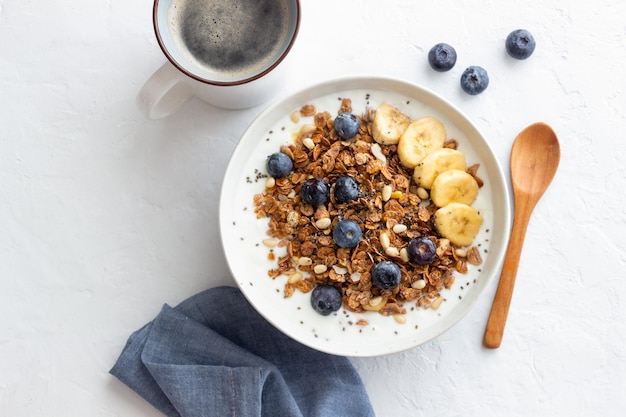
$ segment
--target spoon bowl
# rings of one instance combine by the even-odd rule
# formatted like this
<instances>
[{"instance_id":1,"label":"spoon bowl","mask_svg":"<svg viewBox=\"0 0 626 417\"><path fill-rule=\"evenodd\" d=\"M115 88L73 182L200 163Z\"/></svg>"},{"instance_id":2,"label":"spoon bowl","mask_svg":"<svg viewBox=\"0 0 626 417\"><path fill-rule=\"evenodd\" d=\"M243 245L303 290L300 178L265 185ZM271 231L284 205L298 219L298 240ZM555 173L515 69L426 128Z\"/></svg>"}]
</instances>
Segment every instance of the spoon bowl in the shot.
<instances>
[{"instance_id":1,"label":"spoon bowl","mask_svg":"<svg viewBox=\"0 0 626 417\"><path fill-rule=\"evenodd\" d=\"M514 210L513 225L500 279L493 302L484 337L484 345L489 348L496 348L500 346L509 309L524 239L530 218L535 206L550 184L557 170L560 159L560 146L556 135L550 126L540 122L529 126L519 133L513 144L510 157L510 169L514 200Z\"/></svg>"},{"instance_id":2,"label":"spoon bowl","mask_svg":"<svg viewBox=\"0 0 626 417\"><path fill-rule=\"evenodd\" d=\"M546 123L536 123L529 126L520 133L514 142L511 152L510 163L511 176L514 194L520 194L531 195L536 203L548 187L556 172L560 158L560 147L555 133Z\"/></svg>"}]
</instances>

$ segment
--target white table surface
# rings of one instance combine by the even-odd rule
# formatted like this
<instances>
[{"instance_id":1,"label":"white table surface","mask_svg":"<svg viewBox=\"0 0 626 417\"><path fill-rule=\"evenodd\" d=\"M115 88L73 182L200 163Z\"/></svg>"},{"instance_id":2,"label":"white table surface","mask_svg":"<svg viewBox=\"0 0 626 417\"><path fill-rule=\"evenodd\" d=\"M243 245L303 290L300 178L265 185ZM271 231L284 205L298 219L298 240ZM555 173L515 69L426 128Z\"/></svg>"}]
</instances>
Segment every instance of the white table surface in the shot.
<instances>
[{"instance_id":1,"label":"white table surface","mask_svg":"<svg viewBox=\"0 0 626 417\"><path fill-rule=\"evenodd\" d=\"M232 284L219 240L217 196L229 157L243 130L264 107L226 112L194 99L172 118L149 121L135 107L135 96L146 78L165 60L151 31L151 1L0 1L0 416L159 416L158 412L108 373L130 333L154 317L165 302L174 305L196 292L221 284ZM562 163L550 189L536 208L528 232L503 345L495 351L483 348L481 342L497 279L470 313L446 334L418 348L385 357L353 359L379 416L532 416L621 416L626 408L626 196L626 3L620 0L576 1L397 1L304 1L301 30L291 58L296 64L286 91L338 76L368 74L398 77L426 86L451 101L473 119L486 136L508 173L508 154L516 133L537 120L551 124L561 140ZM528 28L538 40L535 54L524 62L507 57L503 41L511 29ZM464 67L476 64L488 69L492 82L486 92L473 98L461 92L458 79ZM436 73L429 68L425 57L431 46L443 40L455 46L460 58L450 73Z\"/></svg>"}]
</instances>

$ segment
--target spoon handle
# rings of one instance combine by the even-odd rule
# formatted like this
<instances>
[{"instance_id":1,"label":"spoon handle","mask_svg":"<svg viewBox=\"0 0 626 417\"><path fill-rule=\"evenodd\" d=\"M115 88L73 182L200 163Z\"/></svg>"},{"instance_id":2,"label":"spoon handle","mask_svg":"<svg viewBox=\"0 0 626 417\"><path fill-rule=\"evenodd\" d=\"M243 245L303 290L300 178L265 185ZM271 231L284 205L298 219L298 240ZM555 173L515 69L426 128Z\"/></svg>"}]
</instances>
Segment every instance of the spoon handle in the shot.
<instances>
[{"instance_id":1,"label":"spoon handle","mask_svg":"<svg viewBox=\"0 0 626 417\"><path fill-rule=\"evenodd\" d=\"M516 207L510 238L498 286L494 298L484 337L484 345L489 348L498 348L501 343L507 318L512 296L522 249L525 236L532 209L526 205L523 207Z\"/></svg>"}]
</instances>

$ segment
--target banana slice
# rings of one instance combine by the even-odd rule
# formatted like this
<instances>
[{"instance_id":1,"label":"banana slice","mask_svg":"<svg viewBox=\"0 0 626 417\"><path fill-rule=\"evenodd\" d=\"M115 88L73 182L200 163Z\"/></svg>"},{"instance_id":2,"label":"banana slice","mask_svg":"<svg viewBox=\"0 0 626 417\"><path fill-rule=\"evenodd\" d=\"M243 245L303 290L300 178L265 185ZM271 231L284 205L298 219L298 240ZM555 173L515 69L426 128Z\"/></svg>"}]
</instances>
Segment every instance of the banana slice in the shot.
<instances>
[{"instance_id":1,"label":"banana slice","mask_svg":"<svg viewBox=\"0 0 626 417\"><path fill-rule=\"evenodd\" d=\"M471 245L479 231L483 222L483 218L476 209L465 204L459 203L451 203L439 209L434 213L434 222L437 229L441 235L457 246L467 246Z\"/></svg>"},{"instance_id":2,"label":"banana slice","mask_svg":"<svg viewBox=\"0 0 626 417\"><path fill-rule=\"evenodd\" d=\"M397 151L400 161L407 168L414 168L429 154L438 149L442 148L446 137L446 131L444 125L437 119L431 117L427 117L415 121L410 124L399 139Z\"/></svg>"},{"instance_id":3,"label":"banana slice","mask_svg":"<svg viewBox=\"0 0 626 417\"><path fill-rule=\"evenodd\" d=\"M410 118L406 115L402 113L396 108L389 104L383 102L376 111L372 126L372 135L375 141L383 145L391 145L398 144L400 137L409 125L410 123Z\"/></svg>"},{"instance_id":4,"label":"banana slice","mask_svg":"<svg viewBox=\"0 0 626 417\"><path fill-rule=\"evenodd\" d=\"M420 186L426 189L430 189L435 178L442 172L452 169L456 169L464 171L467 169L465 155L461 152L457 150L448 148L443 148L435 151L428 155L415 167L413 177L414 181Z\"/></svg>"},{"instance_id":5,"label":"banana slice","mask_svg":"<svg viewBox=\"0 0 626 417\"><path fill-rule=\"evenodd\" d=\"M475 179L465 171L456 169L452 169L443 172L436 177L432 184L430 195L432 202L439 207L443 207L453 202L471 205L478 195L479 187Z\"/></svg>"}]
</instances>

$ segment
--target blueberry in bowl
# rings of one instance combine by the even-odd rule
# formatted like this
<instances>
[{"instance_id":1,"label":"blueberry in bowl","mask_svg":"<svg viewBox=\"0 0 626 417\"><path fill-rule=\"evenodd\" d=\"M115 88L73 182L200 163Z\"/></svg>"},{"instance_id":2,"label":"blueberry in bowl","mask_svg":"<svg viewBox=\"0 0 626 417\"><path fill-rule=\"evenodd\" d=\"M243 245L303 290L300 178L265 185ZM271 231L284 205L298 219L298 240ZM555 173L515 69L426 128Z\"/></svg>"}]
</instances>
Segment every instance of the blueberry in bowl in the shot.
<instances>
[{"instance_id":1,"label":"blueberry in bowl","mask_svg":"<svg viewBox=\"0 0 626 417\"><path fill-rule=\"evenodd\" d=\"M338 222L333 229L333 240L340 248L353 248L357 246L361 240L362 236L362 232L359 225L355 220L345 219Z\"/></svg>"},{"instance_id":2,"label":"blueberry in bowl","mask_svg":"<svg viewBox=\"0 0 626 417\"><path fill-rule=\"evenodd\" d=\"M401 278L401 271L398 265L391 261L381 261L372 269L371 274L372 283L377 287L383 290L388 290L396 288L400 284Z\"/></svg>"},{"instance_id":3,"label":"blueberry in bowl","mask_svg":"<svg viewBox=\"0 0 626 417\"><path fill-rule=\"evenodd\" d=\"M334 123L334 128L337 133L339 137L345 140L351 139L356 136L360 128L360 124L358 118L353 114L349 112L342 112L335 118Z\"/></svg>"},{"instance_id":4,"label":"blueberry in bowl","mask_svg":"<svg viewBox=\"0 0 626 417\"><path fill-rule=\"evenodd\" d=\"M329 200L330 194L330 187L322 178L310 178L303 183L300 190L300 196L302 201L315 207L324 204Z\"/></svg>"},{"instance_id":5,"label":"blueberry in bowl","mask_svg":"<svg viewBox=\"0 0 626 417\"><path fill-rule=\"evenodd\" d=\"M332 285L328 284L322 284L324 285L319 285L314 288L311 294L311 304L314 310L321 315L326 316L340 309L342 304L342 298L338 289Z\"/></svg>"},{"instance_id":6,"label":"blueberry in bowl","mask_svg":"<svg viewBox=\"0 0 626 417\"><path fill-rule=\"evenodd\" d=\"M267 157L266 166L268 174L273 177L278 178L283 178L289 175L289 174L293 168L293 163L290 157L286 154L282 152L276 152Z\"/></svg>"},{"instance_id":7,"label":"blueberry in bowl","mask_svg":"<svg viewBox=\"0 0 626 417\"><path fill-rule=\"evenodd\" d=\"M424 265L432 263L436 256L436 246L432 239L426 236L421 236L411 240L407 248L407 253L410 261L420 265Z\"/></svg>"},{"instance_id":8,"label":"blueberry in bowl","mask_svg":"<svg viewBox=\"0 0 626 417\"><path fill-rule=\"evenodd\" d=\"M340 204L347 203L356 199L357 199L359 192L358 184L354 178L350 176L342 176L337 179L334 184L334 194L335 202Z\"/></svg>"}]
</instances>

